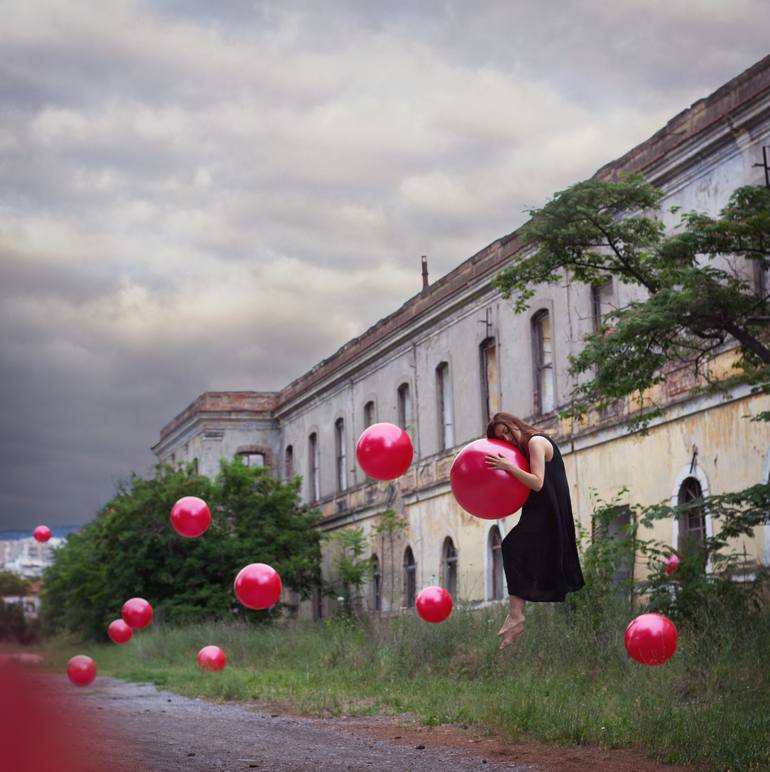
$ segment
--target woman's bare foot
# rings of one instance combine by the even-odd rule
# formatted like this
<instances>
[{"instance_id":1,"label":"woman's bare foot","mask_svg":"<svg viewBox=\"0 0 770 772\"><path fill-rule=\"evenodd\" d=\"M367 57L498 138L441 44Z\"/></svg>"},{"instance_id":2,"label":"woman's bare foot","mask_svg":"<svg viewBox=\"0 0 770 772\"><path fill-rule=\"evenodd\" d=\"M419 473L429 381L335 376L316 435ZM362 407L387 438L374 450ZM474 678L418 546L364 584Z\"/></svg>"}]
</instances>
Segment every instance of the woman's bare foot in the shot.
<instances>
[{"instance_id":1,"label":"woman's bare foot","mask_svg":"<svg viewBox=\"0 0 770 772\"><path fill-rule=\"evenodd\" d=\"M501 639L499 649L504 650L516 639L523 633L525 620L524 615L513 619L509 614L497 634Z\"/></svg>"}]
</instances>

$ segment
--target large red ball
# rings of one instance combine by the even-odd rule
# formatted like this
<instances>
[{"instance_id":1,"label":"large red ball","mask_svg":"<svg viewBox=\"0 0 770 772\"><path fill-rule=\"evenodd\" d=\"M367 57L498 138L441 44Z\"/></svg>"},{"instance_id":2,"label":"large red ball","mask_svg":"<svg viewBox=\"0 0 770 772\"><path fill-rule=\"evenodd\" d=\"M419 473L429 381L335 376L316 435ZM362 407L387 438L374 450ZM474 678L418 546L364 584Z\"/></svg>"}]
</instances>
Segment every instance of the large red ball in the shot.
<instances>
[{"instance_id":1,"label":"large red ball","mask_svg":"<svg viewBox=\"0 0 770 772\"><path fill-rule=\"evenodd\" d=\"M502 440L482 438L471 442L460 451L454 460L450 470L450 483L454 496L462 508L474 516L485 519L499 519L509 516L522 507L530 493L530 489L507 472L486 466L485 459L487 455L500 455L526 472L530 471L527 459L518 448Z\"/></svg>"},{"instance_id":2,"label":"large red ball","mask_svg":"<svg viewBox=\"0 0 770 772\"><path fill-rule=\"evenodd\" d=\"M108 636L115 644L125 644L132 638L133 632L130 626L122 619L113 620L108 627Z\"/></svg>"},{"instance_id":3,"label":"large red ball","mask_svg":"<svg viewBox=\"0 0 770 772\"><path fill-rule=\"evenodd\" d=\"M122 610L122 619L133 629L142 629L148 626L151 622L153 618L153 610L151 605L145 600L141 598L132 598L124 603Z\"/></svg>"},{"instance_id":4,"label":"large red ball","mask_svg":"<svg viewBox=\"0 0 770 772\"><path fill-rule=\"evenodd\" d=\"M378 480L393 480L404 474L411 464L413 456L413 448L411 440L407 432L402 428L390 423L380 422L369 427L360 435L356 447L356 453L359 464L367 475Z\"/></svg>"},{"instance_id":5,"label":"large red ball","mask_svg":"<svg viewBox=\"0 0 770 772\"><path fill-rule=\"evenodd\" d=\"M219 646L213 645L202 647L197 656L197 663L200 668L204 670L213 672L220 671L226 666L226 656L224 652Z\"/></svg>"},{"instance_id":6,"label":"large red ball","mask_svg":"<svg viewBox=\"0 0 770 772\"><path fill-rule=\"evenodd\" d=\"M204 534L211 524L211 515L208 505L200 498L192 496L187 496L178 500L172 508L170 515L171 524L178 534L187 538L194 538Z\"/></svg>"},{"instance_id":7,"label":"large red ball","mask_svg":"<svg viewBox=\"0 0 770 772\"><path fill-rule=\"evenodd\" d=\"M234 591L239 601L248 608L260 610L269 608L279 601L282 589L282 584L280 576L271 566L261 563L255 563L245 566L238 574L234 582Z\"/></svg>"},{"instance_id":8,"label":"large red ball","mask_svg":"<svg viewBox=\"0 0 770 772\"><path fill-rule=\"evenodd\" d=\"M47 542L51 537L51 532L50 528L44 525L40 525L35 528L33 532L33 536L35 540L41 543Z\"/></svg>"},{"instance_id":9,"label":"large red ball","mask_svg":"<svg viewBox=\"0 0 770 772\"><path fill-rule=\"evenodd\" d=\"M647 613L637 617L627 626L624 637L624 644L629 655L634 659L644 665L659 665L664 663L672 657L676 650L678 642L678 633L674 624L664 615L657 613Z\"/></svg>"},{"instance_id":10,"label":"large red ball","mask_svg":"<svg viewBox=\"0 0 770 772\"><path fill-rule=\"evenodd\" d=\"M76 655L71 658L68 663L66 672L69 679L72 683L78 686L86 686L93 682L96 675L96 666L94 660L85 655Z\"/></svg>"},{"instance_id":11,"label":"large red ball","mask_svg":"<svg viewBox=\"0 0 770 772\"><path fill-rule=\"evenodd\" d=\"M430 586L425 588L417 595L415 603L418 615L424 620L431 623L439 623L444 621L451 613L453 606L453 602L450 592L439 586Z\"/></svg>"}]
</instances>

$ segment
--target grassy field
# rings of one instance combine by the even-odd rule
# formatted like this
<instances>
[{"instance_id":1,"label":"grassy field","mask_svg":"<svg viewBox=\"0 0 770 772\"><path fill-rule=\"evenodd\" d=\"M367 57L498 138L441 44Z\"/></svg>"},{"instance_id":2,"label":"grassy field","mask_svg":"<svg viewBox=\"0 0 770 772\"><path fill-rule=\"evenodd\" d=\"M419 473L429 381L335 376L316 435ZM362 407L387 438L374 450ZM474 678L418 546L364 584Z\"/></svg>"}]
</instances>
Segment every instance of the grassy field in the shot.
<instances>
[{"instance_id":1,"label":"grassy field","mask_svg":"<svg viewBox=\"0 0 770 772\"><path fill-rule=\"evenodd\" d=\"M359 624L347 619L265 626L221 623L174 628L157 626L137 633L128 645L80 644L61 638L48 643L48 657L53 666L61 668L72 653L88 653L96 659L100 674L149 683L184 694L222 700L278 701L291 710L312 715L358 715L411 712L427 724L473 723L506 737L529 737L553 743L595 744L606 747L636 746L658 761L692 764L703 770L770 770L770 611L734 620L704 620L691 628L680 627L679 649L673 659L661 667L644 667L627 658L622 637L629 617L621 608L597 625L570 615L567 607L529 606L526 634L506 652L498 653L495 633L504 617L503 609L456 610L447 622L432 626L411 615ZM229 665L222 673L202 673L195 665L196 652L207 643L223 646Z\"/></svg>"}]
</instances>

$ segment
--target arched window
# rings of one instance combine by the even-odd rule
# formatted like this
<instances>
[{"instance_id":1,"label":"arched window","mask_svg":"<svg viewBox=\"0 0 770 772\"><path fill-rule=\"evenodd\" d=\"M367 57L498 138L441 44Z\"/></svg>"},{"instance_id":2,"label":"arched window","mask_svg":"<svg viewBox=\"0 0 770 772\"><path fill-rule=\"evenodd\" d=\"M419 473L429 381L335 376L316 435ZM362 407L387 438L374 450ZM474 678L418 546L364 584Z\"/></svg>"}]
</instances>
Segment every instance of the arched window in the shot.
<instances>
[{"instance_id":1,"label":"arched window","mask_svg":"<svg viewBox=\"0 0 770 772\"><path fill-rule=\"evenodd\" d=\"M490 569L490 591L491 599L502 599L504 596L504 575L502 551L501 546L502 542L500 531L497 525L493 525L489 532L488 541L488 558Z\"/></svg>"},{"instance_id":2,"label":"arched window","mask_svg":"<svg viewBox=\"0 0 770 772\"><path fill-rule=\"evenodd\" d=\"M414 607L416 595L416 564L411 547L408 546L404 552L403 569L404 606L408 608Z\"/></svg>"},{"instance_id":3,"label":"arched window","mask_svg":"<svg viewBox=\"0 0 770 772\"><path fill-rule=\"evenodd\" d=\"M411 405L409 384L404 382L397 389L398 425L405 430L409 424L411 416Z\"/></svg>"},{"instance_id":4,"label":"arched window","mask_svg":"<svg viewBox=\"0 0 770 772\"><path fill-rule=\"evenodd\" d=\"M365 403L363 411L363 418L364 428L367 428L375 423L375 402L370 400Z\"/></svg>"},{"instance_id":5,"label":"arched window","mask_svg":"<svg viewBox=\"0 0 770 772\"><path fill-rule=\"evenodd\" d=\"M443 586L454 598L457 590L457 573L458 555L451 537L447 537L444 541L442 551L442 570Z\"/></svg>"},{"instance_id":6,"label":"arched window","mask_svg":"<svg viewBox=\"0 0 770 772\"><path fill-rule=\"evenodd\" d=\"M439 450L446 450L454 446L453 429L453 418L451 392L449 376L449 367L447 362L441 362L436 369L436 385L439 426Z\"/></svg>"},{"instance_id":7,"label":"arched window","mask_svg":"<svg viewBox=\"0 0 770 772\"><path fill-rule=\"evenodd\" d=\"M308 466L309 472L308 476L309 492L309 500L314 503L320 499L320 460L317 433L314 432L309 435L308 442Z\"/></svg>"},{"instance_id":8,"label":"arched window","mask_svg":"<svg viewBox=\"0 0 770 772\"><path fill-rule=\"evenodd\" d=\"M591 304L592 326L593 332L597 332L601 327L604 316L612 309L613 287L613 283L611 278L602 282L591 285Z\"/></svg>"},{"instance_id":9,"label":"arched window","mask_svg":"<svg viewBox=\"0 0 770 772\"><path fill-rule=\"evenodd\" d=\"M294 470L293 445L287 445L284 452L284 477L288 480L294 478Z\"/></svg>"},{"instance_id":10,"label":"arched window","mask_svg":"<svg viewBox=\"0 0 770 772\"><path fill-rule=\"evenodd\" d=\"M344 418L338 418L335 422L335 446L337 491L344 491L347 487L347 473L346 446L344 426Z\"/></svg>"},{"instance_id":11,"label":"arched window","mask_svg":"<svg viewBox=\"0 0 770 772\"><path fill-rule=\"evenodd\" d=\"M544 415L551 412L555 409L555 394L553 360L553 349L552 328L550 316L548 310L542 310L533 316L532 324L533 374L535 387L534 400L534 409L535 415Z\"/></svg>"},{"instance_id":12,"label":"arched window","mask_svg":"<svg viewBox=\"0 0 770 772\"><path fill-rule=\"evenodd\" d=\"M193 468L193 473L197 475L200 473L199 470L199 459L196 457L194 457L192 462Z\"/></svg>"},{"instance_id":13,"label":"arched window","mask_svg":"<svg viewBox=\"0 0 770 772\"><path fill-rule=\"evenodd\" d=\"M702 548L705 542L706 534L706 520L704 507L700 500L703 496L700 481L692 475L684 479L679 488L677 499L677 505L684 508L679 517L679 535L678 539L679 551L683 553L691 553Z\"/></svg>"},{"instance_id":14,"label":"arched window","mask_svg":"<svg viewBox=\"0 0 770 772\"><path fill-rule=\"evenodd\" d=\"M371 564L372 578L371 587L372 599L371 597L373 611L382 611L382 599L381 595L382 587L382 580L380 568L380 564L377 554L371 556Z\"/></svg>"},{"instance_id":15,"label":"arched window","mask_svg":"<svg viewBox=\"0 0 770 772\"><path fill-rule=\"evenodd\" d=\"M500 411L499 387L496 342L495 337L487 337L480 345L481 378L482 396L482 416L483 428L489 423L491 416Z\"/></svg>"}]
</instances>

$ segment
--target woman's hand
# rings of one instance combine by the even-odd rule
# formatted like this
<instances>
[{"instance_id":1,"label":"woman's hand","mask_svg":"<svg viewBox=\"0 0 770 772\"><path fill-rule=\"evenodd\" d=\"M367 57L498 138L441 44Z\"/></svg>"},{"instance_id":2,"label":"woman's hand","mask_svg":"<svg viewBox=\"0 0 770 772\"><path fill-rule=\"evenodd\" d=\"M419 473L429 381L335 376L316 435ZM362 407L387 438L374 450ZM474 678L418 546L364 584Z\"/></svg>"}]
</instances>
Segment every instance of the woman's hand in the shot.
<instances>
[{"instance_id":1,"label":"woman's hand","mask_svg":"<svg viewBox=\"0 0 770 772\"><path fill-rule=\"evenodd\" d=\"M500 454L494 455L488 453L485 457L485 464L487 468L496 469L500 469L507 472L511 472L511 464Z\"/></svg>"}]
</instances>

